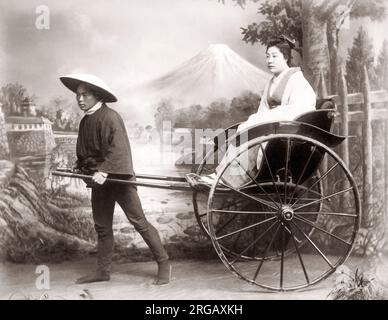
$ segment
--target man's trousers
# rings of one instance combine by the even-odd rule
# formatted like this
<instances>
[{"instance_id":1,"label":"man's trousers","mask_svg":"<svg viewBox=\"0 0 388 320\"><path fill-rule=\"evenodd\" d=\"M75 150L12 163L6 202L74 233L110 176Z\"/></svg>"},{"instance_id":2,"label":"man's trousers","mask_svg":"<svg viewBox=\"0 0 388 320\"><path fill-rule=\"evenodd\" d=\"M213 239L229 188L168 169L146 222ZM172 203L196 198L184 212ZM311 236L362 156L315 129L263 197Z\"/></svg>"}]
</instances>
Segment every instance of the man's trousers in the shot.
<instances>
[{"instance_id":1,"label":"man's trousers","mask_svg":"<svg viewBox=\"0 0 388 320\"><path fill-rule=\"evenodd\" d=\"M116 202L120 205L130 222L140 234L150 249L156 261L160 262L168 260L168 255L161 242L158 232L147 220L144 214L138 194L135 186L113 183L108 182L101 186L97 185L92 187L92 204L93 216L98 239L98 270L105 272L110 272L114 241L112 224L115 204ZM114 175L110 175L109 178L122 179L123 177L129 180L128 176Z\"/></svg>"}]
</instances>

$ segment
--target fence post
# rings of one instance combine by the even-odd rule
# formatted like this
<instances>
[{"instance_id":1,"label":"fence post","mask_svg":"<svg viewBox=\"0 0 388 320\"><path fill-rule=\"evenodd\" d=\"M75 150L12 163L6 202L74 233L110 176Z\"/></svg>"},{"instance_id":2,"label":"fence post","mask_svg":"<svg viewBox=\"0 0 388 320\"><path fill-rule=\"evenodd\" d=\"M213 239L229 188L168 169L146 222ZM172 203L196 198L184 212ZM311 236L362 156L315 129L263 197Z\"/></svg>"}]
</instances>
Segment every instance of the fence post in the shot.
<instances>
[{"instance_id":1,"label":"fence post","mask_svg":"<svg viewBox=\"0 0 388 320\"><path fill-rule=\"evenodd\" d=\"M321 68L320 75L320 76L317 93L318 98L324 98L328 96L328 93L326 84L325 79L324 72Z\"/></svg>"},{"instance_id":2,"label":"fence post","mask_svg":"<svg viewBox=\"0 0 388 320\"><path fill-rule=\"evenodd\" d=\"M325 80L324 72L321 68L320 73L320 78L317 90L317 97L320 98L326 98L328 95L327 88ZM321 168L322 172L319 172L322 174L326 172L328 168L328 159L327 155L325 155L322 161ZM322 180L322 184L323 190L327 190L327 183L328 185L327 179Z\"/></svg>"},{"instance_id":3,"label":"fence post","mask_svg":"<svg viewBox=\"0 0 388 320\"><path fill-rule=\"evenodd\" d=\"M341 120L340 132L342 135L347 137L349 134L349 119L348 98L347 83L346 83L344 66L341 66L340 70L339 83L339 93L341 104L341 108L339 109ZM349 143L348 139L344 139L346 140L341 144L341 148L340 150L342 158L348 168L350 163L349 158Z\"/></svg>"},{"instance_id":4,"label":"fence post","mask_svg":"<svg viewBox=\"0 0 388 320\"><path fill-rule=\"evenodd\" d=\"M362 200L363 198L362 226L365 226L369 219L369 215L371 214L371 210L373 203L373 167L372 144L372 133L371 104L370 87L368 75L366 66L364 66L363 71L362 83L362 87L364 99L364 116L362 128L363 142L363 191Z\"/></svg>"}]
</instances>

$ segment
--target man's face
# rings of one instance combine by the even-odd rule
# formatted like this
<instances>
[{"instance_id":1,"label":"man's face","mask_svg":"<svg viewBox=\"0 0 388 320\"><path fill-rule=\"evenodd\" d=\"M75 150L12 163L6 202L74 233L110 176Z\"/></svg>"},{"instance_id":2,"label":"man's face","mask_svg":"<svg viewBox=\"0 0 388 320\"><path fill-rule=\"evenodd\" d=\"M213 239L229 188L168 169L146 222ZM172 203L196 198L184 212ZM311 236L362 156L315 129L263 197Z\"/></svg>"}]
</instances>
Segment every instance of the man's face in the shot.
<instances>
[{"instance_id":1,"label":"man's face","mask_svg":"<svg viewBox=\"0 0 388 320\"><path fill-rule=\"evenodd\" d=\"M86 85L82 83L78 86L77 91L77 93L76 98L80 109L84 111L86 111L93 107L98 101L98 100L91 90L89 89L87 85Z\"/></svg>"}]
</instances>

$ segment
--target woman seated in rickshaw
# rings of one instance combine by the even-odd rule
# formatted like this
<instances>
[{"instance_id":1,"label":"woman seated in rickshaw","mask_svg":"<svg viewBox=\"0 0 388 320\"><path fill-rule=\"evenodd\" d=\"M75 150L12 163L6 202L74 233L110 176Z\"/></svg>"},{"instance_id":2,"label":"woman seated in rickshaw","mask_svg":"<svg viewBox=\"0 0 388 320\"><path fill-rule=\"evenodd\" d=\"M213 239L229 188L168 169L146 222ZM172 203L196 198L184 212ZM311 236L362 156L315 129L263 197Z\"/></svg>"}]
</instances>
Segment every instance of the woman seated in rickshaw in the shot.
<instances>
[{"instance_id":1,"label":"woman seated in rickshaw","mask_svg":"<svg viewBox=\"0 0 388 320\"><path fill-rule=\"evenodd\" d=\"M258 110L258 111L237 127L237 133L262 123L276 121L292 121L302 114L310 111L315 110L316 100L316 96L312 87L303 75L302 70L298 67L291 67L292 52L296 43L285 36L281 36L269 41L266 48L266 58L268 69L274 75L265 87ZM217 168L215 173L205 176L192 176L197 184L204 184L208 185L212 184L218 172L222 171L226 161L225 155ZM247 179L246 174L234 174L234 178L227 182L235 186L243 184ZM254 157L256 168L259 168L261 160L260 153L258 151ZM227 155L231 156L237 149L231 145L228 146ZM249 166L252 166L252 160L247 160L250 162ZM232 171L231 168L226 169ZM249 155L250 159L253 156ZM223 175L224 177L229 175Z\"/></svg>"}]
</instances>

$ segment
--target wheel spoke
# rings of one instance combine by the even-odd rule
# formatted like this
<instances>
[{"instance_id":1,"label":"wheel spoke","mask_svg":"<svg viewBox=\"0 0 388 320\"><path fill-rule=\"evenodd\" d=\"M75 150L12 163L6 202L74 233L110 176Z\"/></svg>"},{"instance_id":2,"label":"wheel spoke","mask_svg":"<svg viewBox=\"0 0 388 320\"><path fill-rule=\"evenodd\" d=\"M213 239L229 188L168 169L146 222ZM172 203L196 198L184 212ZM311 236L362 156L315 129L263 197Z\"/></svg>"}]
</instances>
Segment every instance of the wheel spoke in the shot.
<instances>
[{"instance_id":1,"label":"wheel spoke","mask_svg":"<svg viewBox=\"0 0 388 320\"><path fill-rule=\"evenodd\" d=\"M305 198L298 198L300 202L301 201L313 201L319 199L316 197L311 197L307 198L307 197ZM322 194L319 194L319 198L321 195ZM317 195L318 197L318 194Z\"/></svg>"},{"instance_id":2,"label":"wheel spoke","mask_svg":"<svg viewBox=\"0 0 388 320\"><path fill-rule=\"evenodd\" d=\"M241 195L254 201L262 204L274 210L277 210L277 207L274 207L270 202L254 197L247 194L230 186L226 184L224 184L222 185L233 191Z\"/></svg>"},{"instance_id":3,"label":"wheel spoke","mask_svg":"<svg viewBox=\"0 0 388 320\"><path fill-rule=\"evenodd\" d=\"M238 259L242 257L243 254L247 251L266 235L275 225L279 223L279 221L275 221L271 226L266 229L263 233L250 244L241 252L239 254L231 263L233 265Z\"/></svg>"},{"instance_id":4,"label":"wheel spoke","mask_svg":"<svg viewBox=\"0 0 388 320\"><path fill-rule=\"evenodd\" d=\"M277 213L273 211L246 211L228 210L220 210L214 209L210 211L212 212L219 213L230 213L238 215L241 214L247 214L264 215L271 214L273 215Z\"/></svg>"},{"instance_id":5,"label":"wheel spoke","mask_svg":"<svg viewBox=\"0 0 388 320\"><path fill-rule=\"evenodd\" d=\"M296 200L292 205L292 207L297 203L298 203L301 198L308 192L311 191L314 186L321 181L332 171L337 167L339 163L337 162L324 174L307 189L305 190L304 191L301 196L297 199Z\"/></svg>"},{"instance_id":6,"label":"wheel spoke","mask_svg":"<svg viewBox=\"0 0 388 320\"><path fill-rule=\"evenodd\" d=\"M237 247L237 244L241 236L241 233L239 233L234 241L232 246L233 250L233 253Z\"/></svg>"},{"instance_id":7,"label":"wheel spoke","mask_svg":"<svg viewBox=\"0 0 388 320\"><path fill-rule=\"evenodd\" d=\"M228 220L217 230L215 232L216 235L221 231L234 220L236 220L234 219L238 216L235 215L233 216Z\"/></svg>"},{"instance_id":8,"label":"wheel spoke","mask_svg":"<svg viewBox=\"0 0 388 320\"><path fill-rule=\"evenodd\" d=\"M285 234L284 225L282 231L281 244L281 256L280 273L280 288L283 289L284 265L284 254L285 238Z\"/></svg>"},{"instance_id":9,"label":"wheel spoke","mask_svg":"<svg viewBox=\"0 0 388 320\"><path fill-rule=\"evenodd\" d=\"M294 211L300 210L300 209L318 202L321 202L325 200L329 199L333 197L347 192L353 189L353 187L349 187L349 188L337 192L327 196L321 198L305 204L300 206L299 207L294 209Z\"/></svg>"},{"instance_id":10,"label":"wheel spoke","mask_svg":"<svg viewBox=\"0 0 388 320\"><path fill-rule=\"evenodd\" d=\"M226 204L224 207L228 208L234 205L239 204L242 202L237 200L236 201L236 202L232 204ZM201 218L202 218L207 215L207 214L206 210L205 213L199 214L197 215Z\"/></svg>"},{"instance_id":11,"label":"wheel spoke","mask_svg":"<svg viewBox=\"0 0 388 320\"><path fill-rule=\"evenodd\" d=\"M288 138L287 141L286 162L285 169L284 187L284 203L287 203L287 184L288 178L287 180L288 169L290 153L290 147L291 149L290 142L290 138Z\"/></svg>"},{"instance_id":12,"label":"wheel spoke","mask_svg":"<svg viewBox=\"0 0 388 320\"><path fill-rule=\"evenodd\" d=\"M299 250L297 242L297 238L296 237L292 231L289 231L291 235L295 249L297 253L298 257L299 260L305 277L308 285L309 283L310 285L310 281L308 276L307 271L304 264L301 254Z\"/></svg>"},{"instance_id":13,"label":"wheel spoke","mask_svg":"<svg viewBox=\"0 0 388 320\"><path fill-rule=\"evenodd\" d=\"M312 151L311 151L310 155L303 168L301 173L293 190L292 194L288 203L289 204L290 204L296 191L303 176L310 162L312 157L315 152L316 148L316 146L314 146Z\"/></svg>"},{"instance_id":14,"label":"wheel spoke","mask_svg":"<svg viewBox=\"0 0 388 320\"><path fill-rule=\"evenodd\" d=\"M275 204L275 206L279 208L279 206L276 202L265 190L261 185L257 183L256 179L254 179L248 171L242 166L240 161L236 160L238 159L236 158L233 160L236 161L241 168L243 169L250 179L250 180L254 182L257 187L259 187L270 200L271 201Z\"/></svg>"},{"instance_id":15,"label":"wheel spoke","mask_svg":"<svg viewBox=\"0 0 388 320\"><path fill-rule=\"evenodd\" d=\"M316 225L310 221L306 219L301 217L295 216L296 219L305 223L324 233L329 235L342 242L350 246L352 244L348 242L326 230Z\"/></svg>"},{"instance_id":16,"label":"wheel spoke","mask_svg":"<svg viewBox=\"0 0 388 320\"><path fill-rule=\"evenodd\" d=\"M355 214L346 213L338 212L297 212L294 214L299 215L327 215L338 216L353 217L357 217L357 215Z\"/></svg>"},{"instance_id":17,"label":"wheel spoke","mask_svg":"<svg viewBox=\"0 0 388 320\"><path fill-rule=\"evenodd\" d=\"M283 225L286 231L291 235L293 235L292 231L289 229L291 228L289 228L285 225ZM302 241L301 239L300 241L296 235L294 235L295 238L298 243L301 243Z\"/></svg>"},{"instance_id":18,"label":"wheel spoke","mask_svg":"<svg viewBox=\"0 0 388 320\"><path fill-rule=\"evenodd\" d=\"M279 203L282 203L280 194L277 188L273 174L267 157L264 149L262 145L263 144L260 144L260 148L262 152L268 169L271 177L272 183L274 187L276 193L279 199Z\"/></svg>"},{"instance_id":19,"label":"wheel spoke","mask_svg":"<svg viewBox=\"0 0 388 320\"><path fill-rule=\"evenodd\" d=\"M243 231L250 229L254 227L270 221L276 219L276 217L273 217L266 219L257 223L251 225L237 230L227 234L223 235L219 237L216 237L216 240L219 240L230 236Z\"/></svg>"},{"instance_id":20,"label":"wheel spoke","mask_svg":"<svg viewBox=\"0 0 388 320\"><path fill-rule=\"evenodd\" d=\"M314 248L320 255L331 268L334 269L334 267L330 261L325 255L317 246L310 238L309 236L305 234L305 233L295 222L291 221L291 222L307 240Z\"/></svg>"},{"instance_id":21,"label":"wheel spoke","mask_svg":"<svg viewBox=\"0 0 388 320\"><path fill-rule=\"evenodd\" d=\"M264 262L266 256L271 246L272 246L281 225L279 224L274 234L273 235L271 240L262 256L262 258L258 267L255 272L254 276L252 280L255 282L258 275Z\"/></svg>"}]
</instances>

